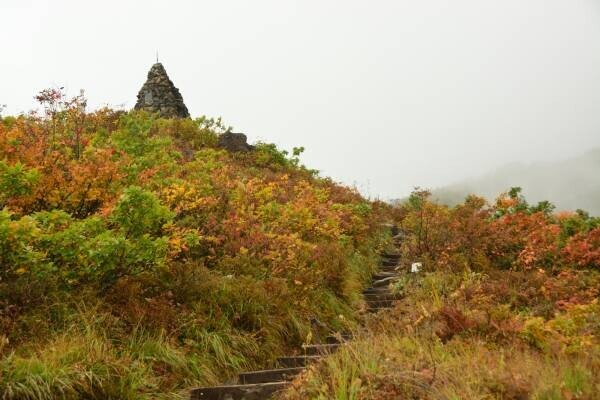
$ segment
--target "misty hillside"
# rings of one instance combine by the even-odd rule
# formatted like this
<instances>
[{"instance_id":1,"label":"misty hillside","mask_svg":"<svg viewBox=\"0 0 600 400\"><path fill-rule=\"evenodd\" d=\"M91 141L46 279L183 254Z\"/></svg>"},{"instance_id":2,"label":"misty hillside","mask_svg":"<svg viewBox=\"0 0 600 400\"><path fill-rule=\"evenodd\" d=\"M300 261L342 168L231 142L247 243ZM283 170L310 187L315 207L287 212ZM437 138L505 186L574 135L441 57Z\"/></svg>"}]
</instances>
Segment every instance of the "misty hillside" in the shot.
<instances>
[{"instance_id":1,"label":"misty hillside","mask_svg":"<svg viewBox=\"0 0 600 400\"><path fill-rule=\"evenodd\" d=\"M433 190L433 197L440 202L453 205L459 203L469 194L477 194L492 200L501 193L514 186L519 186L523 188L523 192L527 199L533 202L548 200L555 204L559 210L566 210L583 209L595 215L600 215L600 148L596 148L580 156L557 162L550 162L527 164L519 163L511 164L477 178L470 179Z\"/></svg>"},{"instance_id":2,"label":"misty hillside","mask_svg":"<svg viewBox=\"0 0 600 400\"><path fill-rule=\"evenodd\" d=\"M86 98L65 99L61 92L50 88L37 95L45 109L43 116L33 114L0 117L0 399L183 399L172 394L192 386L222 383L242 369L267 367L290 347L298 347L310 332L313 338L356 325L360 291L377 259L376 252L381 238L382 208L348 188L339 186L299 164L297 148L293 156L265 142L250 146L227 147L226 138L236 137L218 119L163 118L145 111L85 111ZM180 103L170 102L177 92L158 65L151 72L160 72L152 104L161 103L161 112L185 113ZM314 327L310 318L317 319L323 326Z\"/></svg>"}]
</instances>

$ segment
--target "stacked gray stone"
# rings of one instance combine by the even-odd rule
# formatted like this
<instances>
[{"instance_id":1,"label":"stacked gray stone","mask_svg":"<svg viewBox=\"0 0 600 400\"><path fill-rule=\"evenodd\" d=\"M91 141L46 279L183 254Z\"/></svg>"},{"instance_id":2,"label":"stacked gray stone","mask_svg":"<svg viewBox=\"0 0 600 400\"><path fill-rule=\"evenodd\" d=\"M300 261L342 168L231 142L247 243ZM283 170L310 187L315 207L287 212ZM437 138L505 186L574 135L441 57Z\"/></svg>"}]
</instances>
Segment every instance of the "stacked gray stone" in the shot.
<instances>
[{"instance_id":1,"label":"stacked gray stone","mask_svg":"<svg viewBox=\"0 0 600 400\"><path fill-rule=\"evenodd\" d=\"M246 152L252 150L255 148L247 143L247 138L245 134L241 133L226 132L220 135L218 142L218 146L227 150L230 152Z\"/></svg>"},{"instance_id":2,"label":"stacked gray stone","mask_svg":"<svg viewBox=\"0 0 600 400\"><path fill-rule=\"evenodd\" d=\"M165 69L161 63L155 63L148 73L147 79L137 96L137 102L134 108L137 110L144 110L153 113L159 113L160 116L166 118L186 118L190 117L188 110L179 91L174 85L168 76Z\"/></svg>"}]
</instances>

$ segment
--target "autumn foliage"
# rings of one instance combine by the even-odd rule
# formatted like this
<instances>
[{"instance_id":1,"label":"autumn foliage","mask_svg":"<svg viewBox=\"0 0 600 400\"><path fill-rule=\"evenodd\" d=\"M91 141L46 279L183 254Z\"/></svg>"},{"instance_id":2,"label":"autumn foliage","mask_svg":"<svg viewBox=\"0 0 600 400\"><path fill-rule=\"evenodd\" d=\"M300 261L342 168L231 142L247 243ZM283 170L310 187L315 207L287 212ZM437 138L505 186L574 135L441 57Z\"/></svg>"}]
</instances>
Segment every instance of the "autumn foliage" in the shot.
<instances>
[{"instance_id":1,"label":"autumn foliage","mask_svg":"<svg viewBox=\"0 0 600 400\"><path fill-rule=\"evenodd\" d=\"M550 271L559 271L564 268L583 268L600 269L599 247L600 219L588 215L585 211L553 213L554 206L547 202L531 205L521 196L519 188L514 188L498 198L493 205L489 205L481 198L470 196L463 203L451 208L429 200L429 192L421 190L414 191L407 204L396 211L406 231L414 233L404 243L404 250L413 257L426 259L434 266L459 270L466 268L480 270L492 267L509 270L527 270L542 269Z\"/></svg>"},{"instance_id":2,"label":"autumn foliage","mask_svg":"<svg viewBox=\"0 0 600 400\"><path fill-rule=\"evenodd\" d=\"M230 154L216 147L218 135L229 129L218 120L205 118L165 120L142 112L128 113L104 109L88 113L83 95L67 100L59 90L44 90L38 96L44 112L0 119L0 398L56 398L58 392L68 398L140 398L182 389L188 385L216 383L240 368L264 364L287 346L300 343L314 327L309 321L317 319L333 330L353 323L353 308L358 307L358 290L374 262L383 205L365 200L356 192L336 184L299 164L299 148L291 155L269 144L258 144L251 153ZM23 365L40 364L39 375L23 373ZM74 351L69 362L53 350L63 347L67 353Z\"/></svg>"},{"instance_id":3,"label":"autumn foliage","mask_svg":"<svg viewBox=\"0 0 600 400\"><path fill-rule=\"evenodd\" d=\"M301 400L309 398L382 399L539 399L550 400L597 399L600 389L600 264L598 260L600 219L591 217L584 211L556 213L549 201L531 205L521 196L519 188L513 188L490 204L481 198L470 196L462 203L452 207L435 203L426 190L416 190L409 199L394 209L396 221L400 227L401 257L400 270L404 272L390 287L400 298L391 311L379 313L366 321L367 329L361 330L354 341L298 379L280 399ZM411 262L422 262L423 268L417 273L411 273Z\"/></svg>"}]
</instances>

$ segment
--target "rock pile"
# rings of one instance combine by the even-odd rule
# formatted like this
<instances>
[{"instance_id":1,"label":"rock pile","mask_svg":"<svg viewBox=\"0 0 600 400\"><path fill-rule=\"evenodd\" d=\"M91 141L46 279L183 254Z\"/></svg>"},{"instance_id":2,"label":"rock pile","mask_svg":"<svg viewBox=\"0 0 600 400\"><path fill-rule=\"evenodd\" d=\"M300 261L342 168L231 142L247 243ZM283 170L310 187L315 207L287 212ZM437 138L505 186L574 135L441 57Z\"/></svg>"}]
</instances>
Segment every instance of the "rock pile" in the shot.
<instances>
[{"instance_id":1,"label":"rock pile","mask_svg":"<svg viewBox=\"0 0 600 400\"><path fill-rule=\"evenodd\" d=\"M252 146L247 143L247 138L245 134L241 133L226 132L219 136L218 146L227 150L231 152L244 152L252 150L254 146Z\"/></svg>"},{"instance_id":2,"label":"rock pile","mask_svg":"<svg viewBox=\"0 0 600 400\"><path fill-rule=\"evenodd\" d=\"M161 63L155 63L148 73L147 79L137 96L137 102L134 108L137 110L144 110L153 113L159 113L161 117L168 118L187 118L190 116L187 108L180 93L168 76L165 69Z\"/></svg>"}]
</instances>

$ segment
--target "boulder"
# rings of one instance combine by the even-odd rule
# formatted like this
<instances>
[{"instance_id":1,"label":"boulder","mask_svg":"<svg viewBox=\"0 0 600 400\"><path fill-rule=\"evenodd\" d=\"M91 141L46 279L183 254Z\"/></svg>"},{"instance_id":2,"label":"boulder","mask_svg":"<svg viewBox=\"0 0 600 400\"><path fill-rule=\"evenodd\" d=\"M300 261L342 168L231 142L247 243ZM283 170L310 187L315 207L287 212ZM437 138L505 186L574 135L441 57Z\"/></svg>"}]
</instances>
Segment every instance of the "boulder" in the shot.
<instances>
[{"instance_id":1,"label":"boulder","mask_svg":"<svg viewBox=\"0 0 600 400\"><path fill-rule=\"evenodd\" d=\"M220 135L218 142L218 146L227 150L230 152L246 152L251 150L255 148L247 143L247 138L245 134L241 133L226 132Z\"/></svg>"}]
</instances>

